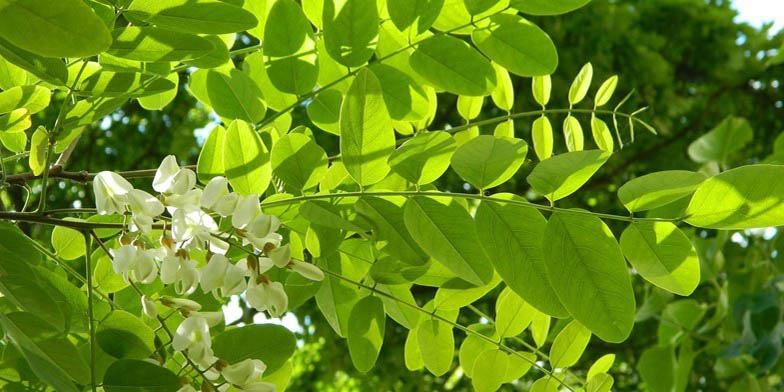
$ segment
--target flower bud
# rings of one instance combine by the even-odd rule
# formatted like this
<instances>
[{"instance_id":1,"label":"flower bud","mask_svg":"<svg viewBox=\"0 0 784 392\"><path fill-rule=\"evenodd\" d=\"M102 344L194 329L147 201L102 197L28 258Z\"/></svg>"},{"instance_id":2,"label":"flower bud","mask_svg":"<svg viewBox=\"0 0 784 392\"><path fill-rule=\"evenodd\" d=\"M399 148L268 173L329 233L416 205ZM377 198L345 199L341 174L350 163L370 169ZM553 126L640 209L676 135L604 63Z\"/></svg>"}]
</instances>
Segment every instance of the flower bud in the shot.
<instances>
[{"instance_id":1,"label":"flower bud","mask_svg":"<svg viewBox=\"0 0 784 392\"><path fill-rule=\"evenodd\" d=\"M200 304L192 300L183 298L179 298L170 296L162 296L159 300L163 305L177 309L182 309L194 312L198 311L202 308Z\"/></svg>"},{"instance_id":2,"label":"flower bud","mask_svg":"<svg viewBox=\"0 0 784 392\"><path fill-rule=\"evenodd\" d=\"M141 300L142 302L142 306L144 314L148 317L154 319L158 316L158 310L156 305L154 301L147 296L143 295Z\"/></svg>"},{"instance_id":3,"label":"flower bud","mask_svg":"<svg viewBox=\"0 0 784 392\"><path fill-rule=\"evenodd\" d=\"M224 315L222 311L210 312L198 312L190 312L190 316L194 316L203 317L207 322L210 327L213 327L224 322Z\"/></svg>"},{"instance_id":4,"label":"flower bud","mask_svg":"<svg viewBox=\"0 0 784 392\"><path fill-rule=\"evenodd\" d=\"M297 260L292 260L288 267L302 276L308 279L316 281L320 281L324 279L324 272L320 268L313 264Z\"/></svg>"}]
</instances>

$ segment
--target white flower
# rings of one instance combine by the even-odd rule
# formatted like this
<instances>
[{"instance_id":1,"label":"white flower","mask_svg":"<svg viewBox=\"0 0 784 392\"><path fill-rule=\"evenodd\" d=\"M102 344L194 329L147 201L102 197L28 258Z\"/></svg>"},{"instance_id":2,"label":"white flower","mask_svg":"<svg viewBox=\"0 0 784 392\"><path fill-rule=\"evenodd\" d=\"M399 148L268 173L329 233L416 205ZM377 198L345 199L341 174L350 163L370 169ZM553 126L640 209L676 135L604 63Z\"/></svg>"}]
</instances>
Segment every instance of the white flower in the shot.
<instances>
[{"instance_id":1,"label":"white flower","mask_svg":"<svg viewBox=\"0 0 784 392\"><path fill-rule=\"evenodd\" d=\"M200 285L205 293L211 292L221 287L229 264L230 264L229 260L223 255L219 254L213 254L208 262L204 267L200 269Z\"/></svg>"},{"instance_id":2,"label":"white flower","mask_svg":"<svg viewBox=\"0 0 784 392\"><path fill-rule=\"evenodd\" d=\"M196 182L196 176L194 172L188 169L180 168L174 155L169 155L164 159L156 172L153 182L153 188L158 192L166 194L176 194L180 195L184 194L193 188Z\"/></svg>"},{"instance_id":3,"label":"white flower","mask_svg":"<svg viewBox=\"0 0 784 392\"><path fill-rule=\"evenodd\" d=\"M177 351L182 351L200 345L207 347L211 347L211 341L208 322L205 318L198 316L193 316L185 319L177 328L172 342L172 347Z\"/></svg>"},{"instance_id":4,"label":"white flower","mask_svg":"<svg viewBox=\"0 0 784 392\"><path fill-rule=\"evenodd\" d=\"M177 273L174 284L175 288L175 292L179 295L190 295L195 291L199 283L199 272L196 266L196 262L192 260L183 260Z\"/></svg>"},{"instance_id":5,"label":"white flower","mask_svg":"<svg viewBox=\"0 0 784 392\"><path fill-rule=\"evenodd\" d=\"M262 311L267 310L274 317L280 317L285 311L288 305L288 299L281 282L260 282L256 279L251 279L245 294L247 302L258 311Z\"/></svg>"},{"instance_id":6,"label":"white flower","mask_svg":"<svg viewBox=\"0 0 784 392\"><path fill-rule=\"evenodd\" d=\"M136 189L131 189L127 194L128 205L130 206L131 211L135 214L143 215L151 217L155 217L161 215L165 210L163 204L154 196L144 191Z\"/></svg>"},{"instance_id":7,"label":"white flower","mask_svg":"<svg viewBox=\"0 0 784 392\"><path fill-rule=\"evenodd\" d=\"M209 326L212 327L224 322L224 315L222 311L217 311L213 312L191 312L189 317L193 317L195 316L202 317L207 320Z\"/></svg>"},{"instance_id":8,"label":"white flower","mask_svg":"<svg viewBox=\"0 0 784 392\"><path fill-rule=\"evenodd\" d=\"M152 283L157 278L158 268L153 258L151 253L144 250L138 250L136 253L136 262L132 272L135 280L144 284Z\"/></svg>"},{"instance_id":9,"label":"white flower","mask_svg":"<svg viewBox=\"0 0 784 392\"><path fill-rule=\"evenodd\" d=\"M127 194L134 188L126 179L115 173L107 171L102 171L95 176L93 180L93 188L95 196L97 212L101 215L120 213L124 213L124 208L127 203Z\"/></svg>"},{"instance_id":10,"label":"white flower","mask_svg":"<svg viewBox=\"0 0 784 392\"><path fill-rule=\"evenodd\" d=\"M178 242L186 241L192 238L198 234L210 234L218 231L218 226L210 215L197 208L179 208L174 213L172 217L172 235L174 240Z\"/></svg>"},{"instance_id":11,"label":"white flower","mask_svg":"<svg viewBox=\"0 0 784 392\"><path fill-rule=\"evenodd\" d=\"M221 199L229 194L228 181L225 177L218 176L212 178L204 188L201 200L201 207L208 209L212 209L218 202Z\"/></svg>"},{"instance_id":12,"label":"white flower","mask_svg":"<svg viewBox=\"0 0 784 392\"><path fill-rule=\"evenodd\" d=\"M132 245L124 245L113 251L115 252L112 261L113 269L115 273L127 276L128 272L135 266L137 254L137 248Z\"/></svg>"},{"instance_id":13,"label":"white flower","mask_svg":"<svg viewBox=\"0 0 784 392\"><path fill-rule=\"evenodd\" d=\"M225 297L233 295L238 295L245 291L247 287L247 284L245 278L245 270L241 267L235 264L228 264L223 280L221 288L221 295Z\"/></svg>"},{"instance_id":14,"label":"white flower","mask_svg":"<svg viewBox=\"0 0 784 392\"><path fill-rule=\"evenodd\" d=\"M260 207L259 196L256 194L251 194L239 199L237 203L237 206L232 216L232 224L235 229L245 229L250 223L254 221L261 212Z\"/></svg>"},{"instance_id":15,"label":"white flower","mask_svg":"<svg viewBox=\"0 0 784 392\"><path fill-rule=\"evenodd\" d=\"M212 210L219 214L222 217L227 217L233 214L235 210L240 197L235 193L230 193L220 199L212 208Z\"/></svg>"},{"instance_id":16,"label":"white flower","mask_svg":"<svg viewBox=\"0 0 784 392\"><path fill-rule=\"evenodd\" d=\"M275 385L270 383L264 382L256 383L244 386L241 391L248 392L277 392L277 389Z\"/></svg>"},{"instance_id":17,"label":"white flower","mask_svg":"<svg viewBox=\"0 0 784 392\"><path fill-rule=\"evenodd\" d=\"M190 312L195 312L200 310L201 306L199 303L189 299L184 298L180 298L169 296L162 296L159 301L166 306L176 309L186 310Z\"/></svg>"},{"instance_id":18,"label":"white flower","mask_svg":"<svg viewBox=\"0 0 784 392\"><path fill-rule=\"evenodd\" d=\"M255 237L252 233L246 232L243 237L243 245L252 244L254 248L260 251L264 250L270 244L276 247L280 246L282 240L282 236L276 233L272 233L265 237Z\"/></svg>"},{"instance_id":19,"label":"white flower","mask_svg":"<svg viewBox=\"0 0 784 392\"><path fill-rule=\"evenodd\" d=\"M143 311L147 317L155 319L158 315L158 311L157 307L155 303L152 299L145 295L143 295L141 300Z\"/></svg>"},{"instance_id":20,"label":"white flower","mask_svg":"<svg viewBox=\"0 0 784 392\"><path fill-rule=\"evenodd\" d=\"M170 213L179 208L197 208L200 204L200 200L203 193L201 189L192 189L182 194L173 194L166 197L165 201L169 208Z\"/></svg>"},{"instance_id":21,"label":"white flower","mask_svg":"<svg viewBox=\"0 0 784 392\"><path fill-rule=\"evenodd\" d=\"M324 272L318 267L313 264L301 261L296 260L292 260L290 266L291 269L298 273L302 276L308 279L316 281L320 281L324 279Z\"/></svg>"},{"instance_id":22,"label":"white flower","mask_svg":"<svg viewBox=\"0 0 784 392\"><path fill-rule=\"evenodd\" d=\"M270 258L264 257L259 257L258 260L258 274L262 274L266 272L272 268L275 264L274 263Z\"/></svg>"},{"instance_id":23,"label":"white flower","mask_svg":"<svg viewBox=\"0 0 784 392\"><path fill-rule=\"evenodd\" d=\"M167 284L171 284L175 282L177 278L177 275L180 269L181 260L179 257L172 255L165 255L161 263L160 272L160 276L162 283Z\"/></svg>"},{"instance_id":24,"label":"white flower","mask_svg":"<svg viewBox=\"0 0 784 392\"><path fill-rule=\"evenodd\" d=\"M271 259L276 266L280 268L284 268L288 265L291 260L291 250L289 244L288 244L275 248L267 252L267 256Z\"/></svg>"},{"instance_id":25,"label":"white flower","mask_svg":"<svg viewBox=\"0 0 784 392\"><path fill-rule=\"evenodd\" d=\"M235 364L225 367L221 372L225 380L230 383L241 386L250 384L255 381L258 381L262 376L267 367L261 360L249 358Z\"/></svg>"},{"instance_id":26,"label":"white flower","mask_svg":"<svg viewBox=\"0 0 784 392\"><path fill-rule=\"evenodd\" d=\"M272 215L260 214L253 221L249 227L249 231L255 236L261 238L266 237L275 232L279 229L280 223L279 219L275 216Z\"/></svg>"}]
</instances>

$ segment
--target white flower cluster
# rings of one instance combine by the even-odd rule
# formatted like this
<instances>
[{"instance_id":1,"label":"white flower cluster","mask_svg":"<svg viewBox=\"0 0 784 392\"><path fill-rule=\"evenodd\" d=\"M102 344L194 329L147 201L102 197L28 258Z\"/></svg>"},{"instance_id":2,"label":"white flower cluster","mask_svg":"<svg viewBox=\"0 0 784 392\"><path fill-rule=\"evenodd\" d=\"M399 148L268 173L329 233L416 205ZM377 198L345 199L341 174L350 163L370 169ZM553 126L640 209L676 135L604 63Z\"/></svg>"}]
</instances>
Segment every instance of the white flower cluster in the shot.
<instances>
[{"instance_id":1,"label":"white flower cluster","mask_svg":"<svg viewBox=\"0 0 784 392\"><path fill-rule=\"evenodd\" d=\"M175 157L171 155L165 158L156 172L152 185L158 196L135 188L123 176L107 171L97 173L93 184L98 214L129 214L128 229L119 239L120 247L113 250L113 269L126 280L147 284L159 279L166 285L173 285L177 295L189 296L200 286L205 293L211 293L218 299L234 295L243 295L249 305L260 311L266 311L278 318L287 310L288 300L282 284L271 280L265 273L273 267L290 269L312 280L323 280L323 272L312 264L292 259L289 244L282 245L282 236L277 233L280 223L277 217L262 213L258 194L243 196L229 191L229 181L223 177L215 177L202 189L196 188L196 175L192 170L180 167ZM274 391L272 384L258 382L266 367L260 360L250 360L228 365L215 357L212 349L209 328L224 321L222 312L199 312L201 306L193 300L166 296L155 298L144 296L142 302L144 313L153 319L158 316L157 303L180 311L186 317L176 330L172 348L183 352L212 378L221 375L227 382L248 391ZM244 246L252 246L256 252L235 263L225 256L230 246L225 235L233 237ZM155 221L165 223L159 247L149 248L141 237L150 233ZM207 251L206 264L199 268L199 263L188 256L192 250ZM230 219L232 228L222 233L215 219ZM165 227L171 227L171 237L167 233ZM188 385L180 391L189 391Z\"/></svg>"}]
</instances>

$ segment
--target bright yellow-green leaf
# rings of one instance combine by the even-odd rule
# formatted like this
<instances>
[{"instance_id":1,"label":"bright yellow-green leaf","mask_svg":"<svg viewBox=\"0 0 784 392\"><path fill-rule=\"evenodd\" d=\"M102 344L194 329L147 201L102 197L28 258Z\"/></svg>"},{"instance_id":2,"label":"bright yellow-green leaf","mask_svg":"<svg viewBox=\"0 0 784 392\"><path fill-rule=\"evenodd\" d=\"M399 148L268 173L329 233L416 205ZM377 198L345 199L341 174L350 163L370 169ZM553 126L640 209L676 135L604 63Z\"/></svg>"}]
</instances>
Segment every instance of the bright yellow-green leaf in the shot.
<instances>
[{"instance_id":1,"label":"bright yellow-green leaf","mask_svg":"<svg viewBox=\"0 0 784 392\"><path fill-rule=\"evenodd\" d=\"M150 62L193 60L209 54L214 48L213 44L205 38L196 35L150 26L131 26L115 29L112 34L113 42L107 53L114 56L131 60Z\"/></svg>"},{"instance_id":2,"label":"bright yellow-green leaf","mask_svg":"<svg viewBox=\"0 0 784 392\"><path fill-rule=\"evenodd\" d=\"M167 90L159 93L138 98L139 105L148 110L161 110L174 100L178 91L179 79L179 75L176 73L172 73L166 76L166 79L174 85Z\"/></svg>"},{"instance_id":3,"label":"bright yellow-green leaf","mask_svg":"<svg viewBox=\"0 0 784 392\"><path fill-rule=\"evenodd\" d=\"M591 334L586 328L577 321L573 320L563 329L559 333L554 340L549 353L549 359L552 368L565 368L574 366L582 355L590 340Z\"/></svg>"},{"instance_id":4,"label":"bright yellow-green leaf","mask_svg":"<svg viewBox=\"0 0 784 392\"><path fill-rule=\"evenodd\" d=\"M504 138L487 135L482 135L465 143L456 150L451 160L452 168L464 179L478 189L485 190L502 184L511 178L517 171L524 161L528 148L527 144L523 139Z\"/></svg>"},{"instance_id":5,"label":"bright yellow-green leaf","mask_svg":"<svg viewBox=\"0 0 784 392\"><path fill-rule=\"evenodd\" d=\"M354 67L361 65L371 58L374 52L379 28L379 18L377 6L375 1L357 0L338 0L324 3L323 17L324 29L324 42L329 55L336 61L345 66Z\"/></svg>"},{"instance_id":6,"label":"bright yellow-green leaf","mask_svg":"<svg viewBox=\"0 0 784 392\"><path fill-rule=\"evenodd\" d=\"M197 163L197 174L199 181L205 184L212 178L216 176L224 176L224 143L226 131L223 126L217 125L211 131L200 152Z\"/></svg>"},{"instance_id":7,"label":"bright yellow-green leaf","mask_svg":"<svg viewBox=\"0 0 784 392\"><path fill-rule=\"evenodd\" d=\"M122 310L115 310L97 326L96 333L96 341L103 351L117 358L121 358L142 359L148 357L155 349L154 341L155 337L153 330L138 317L132 314Z\"/></svg>"},{"instance_id":8,"label":"bright yellow-green leaf","mask_svg":"<svg viewBox=\"0 0 784 392\"><path fill-rule=\"evenodd\" d=\"M160 78L156 76L137 73L104 71L100 71L92 75L81 82L78 93L89 96L98 97L116 97L123 96L140 97L152 95L172 90L176 88L176 84L168 79Z\"/></svg>"},{"instance_id":9,"label":"bright yellow-green leaf","mask_svg":"<svg viewBox=\"0 0 784 392\"><path fill-rule=\"evenodd\" d=\"M436 376L441 376L447 373L450 369L453 361L454 351L454 337L451 325L439 320L429 318L422 321L417 328L417 338L419 349L424 365L430 372Z\"/></svg>"},{"instance_id":10,"label":"bright yellow-green leaf","mask_svg":"<svg viewBox=\"0 0 784 392\"><path fill-rule=\"evenodd\" d=\"M339 122L340 110L343 98L342 94L337 89L326 89L320 91L312 101L307 105L307 114L311 121L317 126L325 131L336 135L340 134Z\"/></svg>"},{"instance_id":11,"label":"bright yellow-green leaf","mask_svg":"<svg viewBox=\"0 0 784 392\"><path fill-rule=\"evenodd\" d=\"M595 101L595 107L600 107L604 105L609 101L613 94L616 88L618 81L618 77L619 76L615 75L605 80L597 91L594 101Z\"/></svg>"},{"instance_id":12,"label":"bright yellow-green leaf","mask_svg":"<svg viewBox=\"0 0 784 392\"><path fill-rule=\"evenodd\" d=\"M245 121L235 120L230 125L226 133L224 145L223 162L226 176L233 189L242 196L252 194L262 195L266 190L271 180L271 169L269 152L259 136Z\"/></svg>"},{"instance_id":13,"label":"bright yellow-green leaf","mask_svg":"<svg viewBox=\"0 0 784 392\"><path fill-rule=\"evenodd\" d=\"M398 147L388 160L393 171L411 182L420 185L424 185L435 181L448 169L451 158L456 148L456 143L451 135L443 131L421 132Z\"/></svg>"},{"instance_id":14,"label":"bright yellow-green leaf","mask_svg":"<svg viewBox=\"0 0 784 392\"><path fill-rule=\"evenodd\" d=\"M510 6L524 13L534 15L557 15L569 12L584 6L592 0L510 0Z\"/></svg>"},{"instance_id":15,"label":"bright yellow-green leaf","mask_svg":"<svg viewBox=\"0 0 784 392\"><path fill-rule=\"evenodd\" d=\"M56 85L64 86L68 79L68 70L66 65L61 59L57 58L44 57L30 52L20 48L1 38L0 39L0 56L14 65L19 67L43 80Z\"/></svg>"},{"instance_id":16,"label":"bright yellow-green leaf","mask_svg":"<svg viewBox=\"0 0 784 392\"><path fill-rule=\"evenodd\" d=\"M482 352L478 355L473 367L472 384L477 392L494 392L504 383L509 362L508 354L498 349L493 349Z\"/></svg>"},{"instance_id":17,"label":"bright yellow-green leaf","mask_svg":"<svg viewBox=\"0 0 784 392\"><path fill-rule=\"evenodd\" d=\"M618 197L627 209L631 212L635 212L653 209L663 206L691 195L694 191L707 177L701 173L682 170L668 170L649 174L630 180L618 189Z\"/></svg>"},{"instance_id":18,"label":"bright yellow-green leaf","mask_svg":"<svg viewBox=\"0 0 784 392\"><path fill-rule=\"evenodd\" d=\"M714 161L724 165L730 157L736 152L740 150L747 144L752 141L754 132L750 125L746 119L732 116L728 116L722 122L709 132L703 135L690 144L688 148L688 154L692 160L702 163L710 161Z\"/></svg>"},{"instance_id":19,"label":"bright yellow-green leaf","mask_svg":"<svg viewBox=\"0 0 784 392\"><path fill-rule=\"evenodd\" d=\"M256 17L251 13L238 6L217 0L165 0L137 1L131 3L126 12L131 16L151 23L160 27L200 34L221 34L238 32L251 29L258 24Z\"/></svg>"},{"instance_id":20,"label":"bright yellow-green leaf","mask_svg":"<svg viewBox=\"0 0 784 392\"><path fill-rule=\"evenodd\" d=\"M477 117L481 112L484 101L484 96L462 96L458 96L457 103L457 109L459 114L466 120L471 120Z\"/></svg>"},{"instance_id":21,"label":"bright yellow-green leaf","mask_svg":"<svg viewBox=\"0 0 784 392\"><path fill-rule=\"evenodd\" d=\"M519 335L522 331L526 329L531 322L535 313L533 308L507 286L498 297L495 308L496 312L495 324L496 330L500 337L510 337Z\"/></svg>"},{"instance_id":22,"label":"bright yellow-green leaf","mask_svg":"<svg viewBox=\"0 0 784 392\"><path fill-rule=\"evenodd\" d=\"M411 76L391 66L381 63L377 63L369 67L379 80L386 105L393 120L398 120L415 121L427 118L429 106L427 94L424 87L419 85Z\"/></svg>"},{"instance_id":23,"label":"bright yellow-green leaf","mask_svg":"<svg viewBox=\"0 0 784 392\"><path fill-rule=\"evenodd\" d=\"M260 122L266 113L266 109L260 89L247 74L228 65L219 68L206 70L200 69L190 75L189 86L191 93L202 103L213 108L218 115L227 119L237 119L252 123Z\"/></svg>"},{"instance_id":24,"label":"bright yellow-green leaf","mask_svg":"<svg viewBox=\"0 0 784 392\"><path fill-rule=\"evenodd\" d=\"M428 261L428 257L409 234L405 226L403 208L406 199L402 197L374 197L364 196L359 199L356 204L357 211L368 219L374 225L374 234L377 238L379 248L390 255L403 262L412 265L423 265Z\"/></svg>"},{"instance_id":25,"label":"bright yellow-green leaf","mask_svg":"<svg viewBox=\"0 0 784 392\"><path fill-rule=\"evenodd\" d=\"M13 110L9 113L0 116L0 133L10 134L11 133L20 133L30 128L32 124L32 122L29 110L25 108L21 108Z\"/></svg>"},{"instance_id":26,"label":"bright yellow-green leaf","mask_svg":"<svg viewBox=\"0 0 784 392\"><path fill-rule=\"evenodd\" d=\"M495 87L496 83L495 73L490 62L477 52L467 43L457 38L446 35L440 35L421 42L410 58L410 66L435 87L457 95L482 96L490 94Z\"/></svg>"},{"instance_id":27,"label":"bright yellow-green leaf","mask_svg":"<svg viewBox=\"0 0 784 392\"><path fill-rule=\"evenodd\" d=\"M529 77L533 76L548 75L554 72L558 64L558 56L555 46L549 36L537 26L523 18L516 15L501 13L491 17L487 26L472 30L472 40L479 49L492 60L516 75Z\"/></svg>"},{"instance_id":28,"label":"bright yellow-green leaf","mask_svg":"<svg viewBox=\"0 0 784 392\"><path fill-rule=\"evenodd\" d=\"M458 357L459 363L467 377L473 377L473 370L478 356L483 352L497 348L497 346L475 334L468 333L461 344L458 353ZM477 323L468 326L469 329L489 338L493 341L498 341L498 337L492 325Z\"/></svg>"},{"instance_id":29,"label":"bright yellow-green leaf","mask_svg":"<svg viewBox=\"0 0 784 392\"><path fill-rule=\"evenodd\" d=\"M497 124L492 135L499 138L514 138L514 120L510 119Z\"/></svg>"},{"instance_id":30,"label":"bright yellow-green leaf","mask_svg":"<svg viewBox=\"0 0 784 392\"><path fill-rule=\"evenodd\" d=\"M291 133L279 139L273 146L271 153L272 170L285 184L297 192L315 187L321 181L327 170L327 156L324 150L310 137L303 134Z\"/></svg>"},{"instance_id":31,"label":"bright yellow-green leaf","mask_svg":"<svg viewBox=\"0 0 784 392\"><path fill-rule=\"evenodd\" d=\"M527 179L534 189L552 201L556 201L569 195L578 190L610 157L609 153L598 150L585 150L556 155L539 163L530 174Z\"/></svg>"},{"instance_id":32,"label":"bright yellow-green leaf","mask_svg":"<svg viewBox=\"0 0 784 392\"><path fill-rule=\"evenodd\" d=\"M363 373L367 373L374 365L378 357L384 337L385 323L386 316L384 312L384 306L382 301L377 297L371 295L360 300L356 303L351 311L349 319L347 337L350 355L355 368Z\"/></svg>"},{"instance_id":33,"label":"bright yellow-green leaf","mask_svg":"<svg viewBox=\"0 0 784 392\"><path fill-rule=\"evenodd\" d=\"M610 392L614 382L613 378L609 374L603 373L601 373L592 378L591 378L585 388L586 392Z\"/></svg>"},{"instance_id":34,"label":"bright yellow-green leaf","mask_svg":"<svg viewBox=\"0 0 784 392\"><path fill-rule=\"evenodd\" d=\"M605 373L609 371L615 360L615 354L605 354L593 363L589 369L587 374L586 379L590 381L594 376L600 373Z\"/></svg>"},{"instance_id":35,"label":"bright yellow-green leaf","mask_svg":"<svg viewBox=\"0 0 784 392\"><path fill-rule=\"evenodd\" d=\"M591 120L591 126L593 138L598 148L601 150L612 153L614 148L614 142L609 128L605 122L597 117L593 116Z\"/></svg>"},{"instance_id":36,"label":"bright yellow-green leaf","mask_svg":"<svg viewBox=\"0 0 784 392\"><path fill-rule=\"evenodd\" d=\"M31 138L31 145L29 159L29 165L34 175L40 175L43 171L46 165L45 159L48 147L48 134L43 126L39 126L34 132Z\"/></svg>"},{"instance_id":37,"label":"bright yellow-green leaf","mask_svg":"<svg viewBox=\"0 0 784 392\"><path fill-rule=\"evenodd\" d=\"M551 93L551 79L550 75L544 75L542 76L534 76L532 79L532 90L534 98L540 105L544 107L549 101Z\"/></svg>"},{"instance_id":38,"label":"bright yellow-green leaf","mask_svg":"<svg viewBox=\"0 0 784 392\"><path fill-rule=\"evenodd\" d=\"M297 95L286 93L279 90L272 82L266 69L267 64L262 52L257 52L245 57L243 64L243 72L247 73L261 91L264 100L268 107L276 111L281 111L293 104L297 101ZM308 108L317 100L321 100L323 95L332 90L320 90L311 103ZM337 129L337 121L339 110L339 100L335 110L334 119L335 129ZM337 134L337 130L333 133Z\"/></svg>"},{"instance_id":39,"label":"bright yellow-green leaf","mask_svg":"<svg viewBox=\"0 0 784 392\"><path fill-rule=\"evenodd\" d=\"M39 86L16 86L8 89L4 91L0 92L0 114L8 113L16 109L21 108L27 109L30 114L34 114L40 112L48 106L50 101L51 91L45 87Z\"/></svg>"},{"instance_id":40,"label":"bright yellow-green leaf","mask_svg":"<svg viewBox=\"0 0 784 392\"><path fill-rule=\"evenodd\" d=\"M566 147L570 152L583 150L584 144L584 136L581 124L575 116L569 115L565 118L563 125L563 130Z\"/></svg>"},{"instance_id":41,"label":"bright yellow-green leaf","mask_svg":"<svg viewBox=\"0 0 784 392\"><path fill-rule=\"evenodd\" d=\"M511 111L514 101L514 86L507 70L495 63L492 63L493 67L496 73L496 86L491 93L491 97L496 106L502 110Z\"/></svg>"},{"instance_id":42,"label":"bright yellow-green leaf","mask_svg":"<svg viewBox=\"0 0 784 392\"><path fill-rule=\"evenodd\" d=\"M72 260L84 256L86 247L84 237L81 232L67 227L57 226L52 230L51 242L56 254L63 259L68 260Z\"/></svg>"},{"instance_id":43,"label":"bright yellow-green leaf","mask_svg":"<svg viewBox=\"0 0 784 392\"><path fill-rule=\"evenodd\" d=\"M532 127L532 139L535 152L540 161L542 161L552 156L553 146L553 130L549 119L545 116L541 116L534 121Z\"/></svg>"},{"instance_id":44,"label":"bright yellow-green leaf","mask_svg":"<svg viewBox=\"0 0 784 392\"><path fill-rule=\"evenodd\" d=\"M593 74L593 69L591 63L587 63L582 68L570 86L569 95L569 101L570 105L574 105L583 100L587 93L590 86Z\"/></svg>"},{"instance_id":45,"label":"bright yellow-green leaf","mask_svg":"<svg viewBox=\"0 0 784 392\"><path fill-rule=\"evenodd\" d=\"M543 313L537 311L534 316L532 320L531 327L532 336L537 347L542 347L546 342L548 335L551 321L551 317Z\"/></svg>"}]
</instances>

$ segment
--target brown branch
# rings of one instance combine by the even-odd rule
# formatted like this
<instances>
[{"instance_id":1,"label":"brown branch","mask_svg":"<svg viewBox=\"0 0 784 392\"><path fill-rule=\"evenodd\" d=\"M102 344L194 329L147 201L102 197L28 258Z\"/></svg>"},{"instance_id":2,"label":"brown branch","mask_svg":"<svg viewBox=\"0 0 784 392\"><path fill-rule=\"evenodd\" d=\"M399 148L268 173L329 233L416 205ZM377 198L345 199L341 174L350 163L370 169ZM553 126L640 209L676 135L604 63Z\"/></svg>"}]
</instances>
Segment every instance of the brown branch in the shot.
<instances>
[{"instance_id":1,"label":"brown branch","mask_svg":"<svg viewBox=\"0 0 784 392\"><path fill-rule=\"evenodd\" d=\"M92 180L98 173L90 173L86 171L64 171L62 167L54 166L49 172L49 178L54 178L65 179L84 183ZM31 172L26 172L7 176L6 181L11 184L22 185L28 181L42 178L41 175L35 175ZM116 173L125 178L144 178L153 177L158 169L144 169L140 170L121 171ZM188 165L182 167L190 169L195 169L197 165Z\"/></svg>"}]
</instances>

